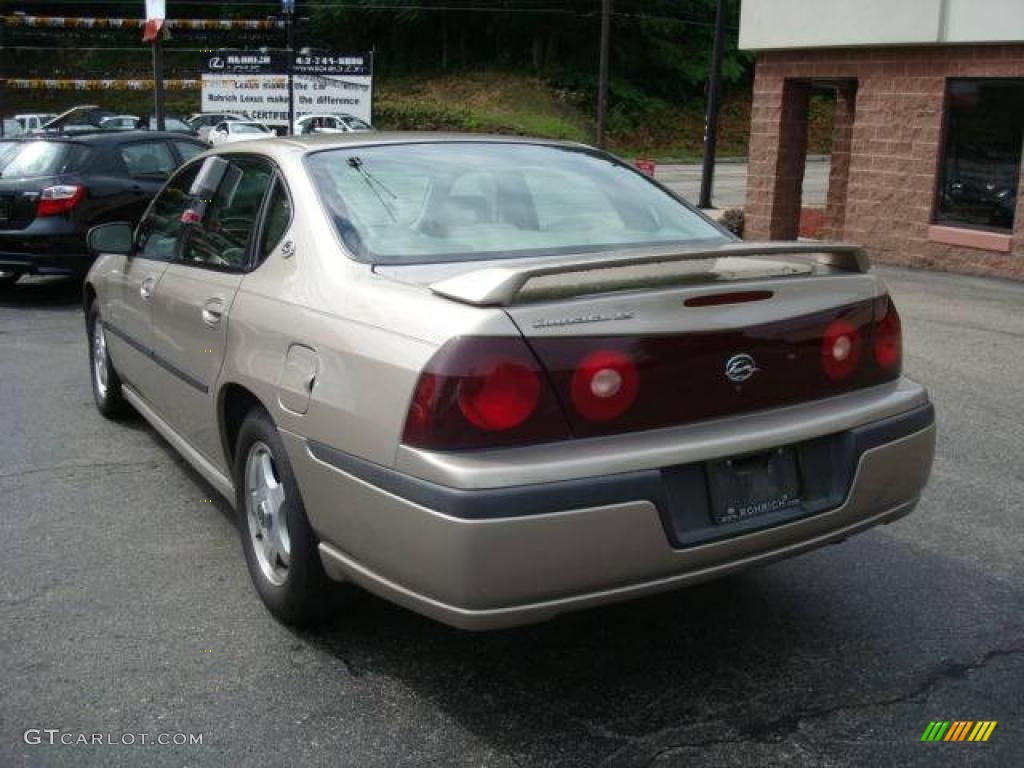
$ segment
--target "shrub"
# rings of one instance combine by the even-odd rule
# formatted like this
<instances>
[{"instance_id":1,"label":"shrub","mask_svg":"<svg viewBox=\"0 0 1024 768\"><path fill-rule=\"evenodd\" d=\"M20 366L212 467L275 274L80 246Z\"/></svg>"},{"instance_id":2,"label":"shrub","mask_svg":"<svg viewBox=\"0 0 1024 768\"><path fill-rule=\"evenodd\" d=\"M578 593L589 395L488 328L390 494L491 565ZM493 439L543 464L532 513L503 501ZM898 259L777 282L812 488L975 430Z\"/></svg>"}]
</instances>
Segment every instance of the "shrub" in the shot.
<instances>
[{"instance_id":1,"label":"shrub","mask_svg":"<svg viewBox=\"0 0 1024 768\"><path fill-rule=\"evenodd\" d=\"M730 208L723 213L719 221L724 227L737 236L743 238L745 223L745 217L743 209L739 208Z\"/></svg>"}]
</instances>

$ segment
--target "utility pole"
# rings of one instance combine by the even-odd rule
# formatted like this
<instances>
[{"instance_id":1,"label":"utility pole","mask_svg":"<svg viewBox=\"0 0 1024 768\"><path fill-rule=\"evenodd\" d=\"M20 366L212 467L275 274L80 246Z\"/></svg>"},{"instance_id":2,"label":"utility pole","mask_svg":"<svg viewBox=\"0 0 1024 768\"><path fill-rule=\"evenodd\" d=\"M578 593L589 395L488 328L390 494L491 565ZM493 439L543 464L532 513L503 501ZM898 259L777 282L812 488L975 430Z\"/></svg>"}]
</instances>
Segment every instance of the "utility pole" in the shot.
<instances>
[{"instance_id":1,"label":"utility pole","mask_svg":"<svg viewBox=\"0 0 1024 768\"><path fill-rule=\"evenodd\" d=\"M609 60L610 32L612 0L602 0L602 12L600 42L600 54L596 138L596 142L599 147L604 148L606 143L606 126L608 101Z\"/></svg>"},{"instance_id":2,"label":"utility pole","mask_svg":"<svg viewBox=\"0 0 1024 768\"><path fill-rule=\"evenodd\" d=\"M295 0L282 0L282 10L285 18L287 42L286 42L288 102L288 126L286 135L292 135L294 131L295 121L294 96L294 23Z\"/></svg>"},{"instance_id":3,"label":"utility pole","mask_svg":"<svg viewBox=\"0 0 1024 768\"><path fill-rule=\"evenodd\" d=\"M161 131L165 130L163 65L161 43L164 34L166 14L166 0L146 0L146 21L143 34L143 42L151 42L155 101L155 111L156 129Z\"/></svg>"},{"instance_id":4,"label":"utility pole","mask_svg":"<svg viewBox=\"0 0 1024 768\"><path fill-rule=\"evenodd\" d=\"M712 194L717 138L717 127L721 96L721 72L725 41L727 7L726 0L718 0L717 4L715 28L709 84L705 127L703 160L701 184L698 207L704 209L712 208Z\"/></svg>"},{"instance_id":5,"label":"utility pole","mask_svg":"<svg viewBox=\"0 0 1024 768\"><path fill-rule=\"evenodd\" d=\"M165 119L164 92L163 67L162 56L162 47L159 36L152 43L152 52L154 79L156 129L159 131L164 131L166 126Z\"/></svg>"}]
</instances>

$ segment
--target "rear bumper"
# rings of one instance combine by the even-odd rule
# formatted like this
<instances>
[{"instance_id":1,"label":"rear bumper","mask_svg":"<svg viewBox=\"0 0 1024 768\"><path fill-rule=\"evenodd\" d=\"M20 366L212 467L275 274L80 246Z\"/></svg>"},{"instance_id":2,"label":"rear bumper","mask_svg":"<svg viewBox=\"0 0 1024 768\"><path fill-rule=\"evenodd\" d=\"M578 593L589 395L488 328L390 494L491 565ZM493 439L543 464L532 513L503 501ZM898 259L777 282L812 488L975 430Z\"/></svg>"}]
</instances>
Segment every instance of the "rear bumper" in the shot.
<instances>
[{"instance_id":1,"label":"rear bumper","mask_svg":"<svg viewBox=\"0 0 1024 768\"><path fill-rule=\"evenodd\" d=\"M24 274L47 275L84 275L94 259L86 249L84 234L77 232L46 231L36 232L32 231L35 224L25 230L0 232L0 271L12 271ZM48 223L47 229L54 229Z\"/></svg>"},{"instance_id":2,"label":"rear bumper","mask_svg":"<svg viewBox=\"0 0 1024 768\"><path fill-rule=\"evenodd\" d=\"M676 468L521 487L469 491L434 486L380 467L376 475L330 451L291 435L285 435L313 525L323 541L320 547L324 567L333 578L353 581L395 602L449 624L468 629L493 629L543 620L564 612L667 590L791 556L896 519L913 510L930 472L934 451L935 429L932 405L928 404L855 428L835 437L855 446L844 497L828 509L774 520L769 514L746 522L747 528L687 542L671 510L691 506L691 499L673 500L658 491L657 480Z\"/></svg>"}]
</instances>

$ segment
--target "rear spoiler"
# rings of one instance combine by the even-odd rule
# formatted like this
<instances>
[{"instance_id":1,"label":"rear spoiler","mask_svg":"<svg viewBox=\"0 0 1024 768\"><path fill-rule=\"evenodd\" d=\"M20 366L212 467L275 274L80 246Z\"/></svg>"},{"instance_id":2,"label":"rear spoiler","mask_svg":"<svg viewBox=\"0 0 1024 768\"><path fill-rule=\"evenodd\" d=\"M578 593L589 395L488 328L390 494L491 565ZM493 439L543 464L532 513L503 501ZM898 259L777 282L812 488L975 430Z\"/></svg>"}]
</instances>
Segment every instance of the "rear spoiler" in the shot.
<instances>
[{"instance_id":1,"label":"rear spoiler","mask_svg":"<svg viewBox=\"0 0 1024 768\"><path fill-rule=\"evenodd\" d=\"M464 303L479 306L505 306L511 304L527 282L536 277L667 262L770 255L782 256L797 255L812 256L814 263L850 272L865 273L870 270L870 261L865 251L859 246L843 243L799 242L767 242L763 243L733 243L706 248L682 251L667 248L630 254L624 253L535 260L506 267L490 267L472 271L431 284L430 288L433 293Z\"/></svg>"}]
</instances>

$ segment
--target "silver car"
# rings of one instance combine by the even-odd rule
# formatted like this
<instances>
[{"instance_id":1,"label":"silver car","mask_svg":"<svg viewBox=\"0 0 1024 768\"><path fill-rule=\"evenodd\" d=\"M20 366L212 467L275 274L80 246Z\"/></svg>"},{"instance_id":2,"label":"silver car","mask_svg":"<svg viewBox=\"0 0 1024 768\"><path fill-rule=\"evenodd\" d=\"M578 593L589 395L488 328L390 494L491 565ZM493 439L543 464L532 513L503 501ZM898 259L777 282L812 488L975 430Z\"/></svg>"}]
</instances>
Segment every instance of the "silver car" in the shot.
<instances>
[{"instance_id":1,"label":"silver car","mask_svg":"<svg viewBox=\"0 0 1024 768\"><path fill-rule=\"evenodd\" d=\"M99 255L84 287L92 384L100 412L114 418L138 410L237 510L242 545L255 588L273 614L289 623L317 617L330 581L349 582L450 625L479 630L535 622L568 611L674 589L836 542L912 511L930 474L935 436L933 408L924 389L901 375L901 320L885 287L856 246L819 243L743 243L652 180L608 155L580 145L494 137L373 133L265 140L218 148L181 167L134 230L124 223L92 229L89 246Z\"/></svg>"}]
</instances>

